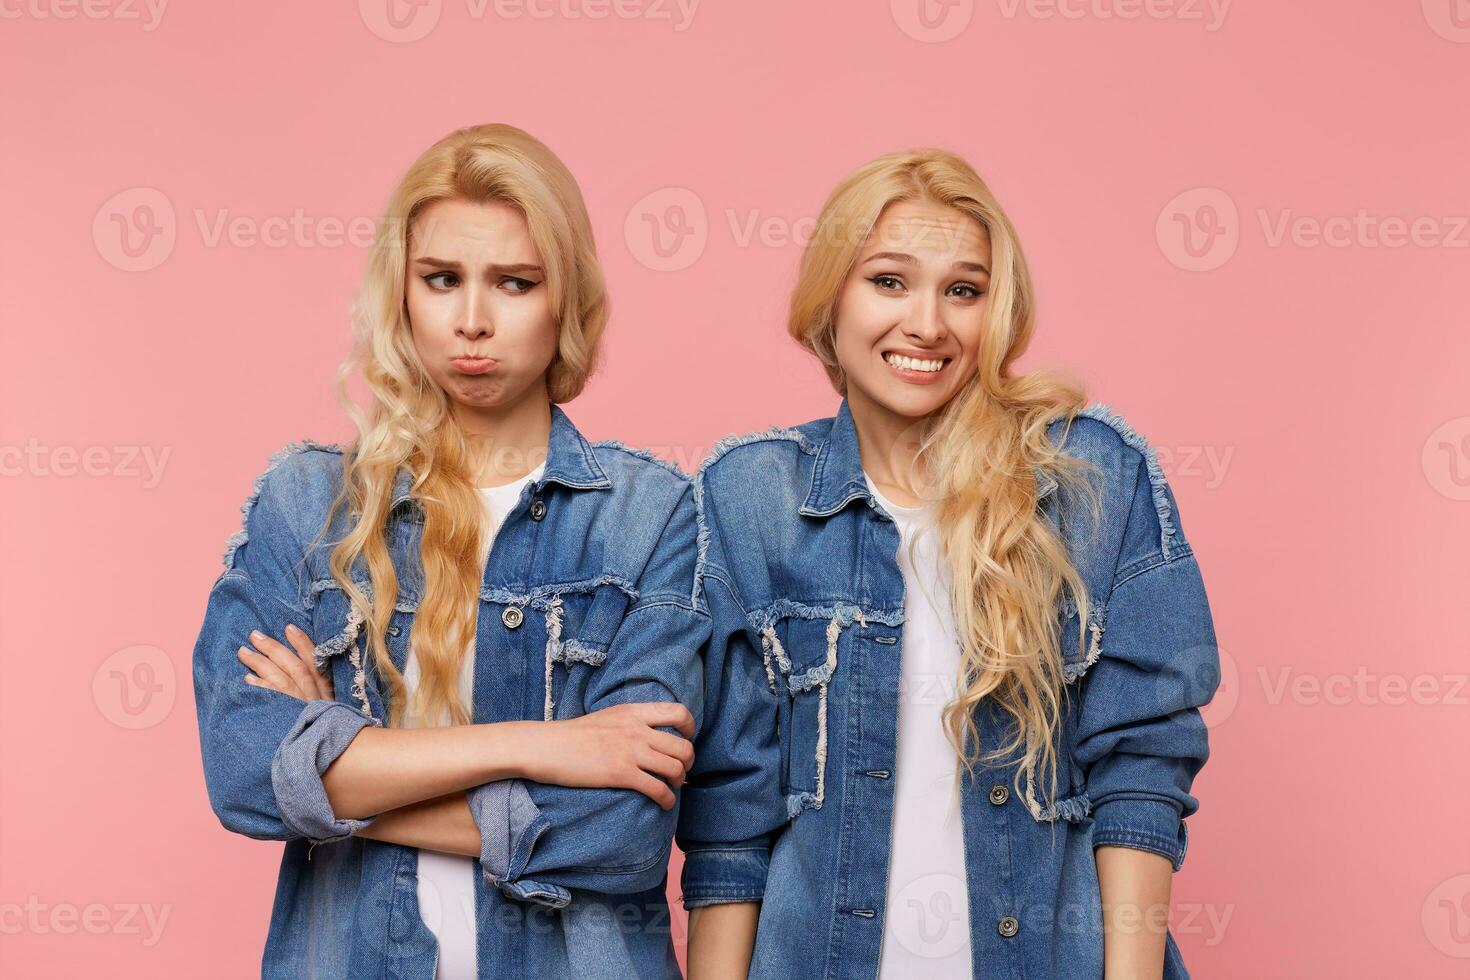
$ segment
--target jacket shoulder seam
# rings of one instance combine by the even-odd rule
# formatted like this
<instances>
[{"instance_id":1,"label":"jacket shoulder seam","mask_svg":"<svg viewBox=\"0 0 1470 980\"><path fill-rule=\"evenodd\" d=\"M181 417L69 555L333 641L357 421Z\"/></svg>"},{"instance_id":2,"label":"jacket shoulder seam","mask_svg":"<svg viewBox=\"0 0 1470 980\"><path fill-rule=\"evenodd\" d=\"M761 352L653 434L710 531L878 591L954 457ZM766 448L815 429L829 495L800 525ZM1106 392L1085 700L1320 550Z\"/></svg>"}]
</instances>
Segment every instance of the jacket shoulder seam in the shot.
<instances>
[{"instance_id":1,"label":"jacket shoulder seam","mask_svg":"<svg viewBox=\"0 0 1470 980\"><path fill-rule=\"evenodd\" d=\"M614 449L641 460L655 465L686 483L690 481L690 475L677 465L656 455L647 449L627 445L619 440L607 439L589 443L595 449Z\"/></svg>"},{"instance_id":2,"label":"jacket shoulder seam","mask_svg":"<svg viewBox=\"0 0 1470 980\"><path fill-rule=\"evenodd\" d=\"M727 435L719 440L702 461L693 477L694 497L696 512L698 546L692 600L698 607L708 558L710 531L705 500L706 473L720 460L737 448L761 443L780 442L794 442L801 453L813 456L818 455L818 446L810 437L796 428L773 426L766 429L747 433Z\"/></svg>"},{"instance_id":3,"label":"jacket shoulder seam","mask_svg":"<svg viewBox=\"0 0 1470 980\"><path fill-rule=\"evenodd\" d=\"M314 451L333 453L340 456L346 450L342 444L321 442L310 438L290 442L283 448L271 454L266 467L255 479L250 492L240 509L242 516L241 527L228 538L222 557L222 564L227 569L233 569L235 555L240 546L248 542L248 524L250 516L261 494L267 479L288 460L295 456Z\"/></svg>"},{"instance_id":4,"label":"jacket shoulder seam","mask_svg":"<svg viewBox=\"0 0 1470 980\"><path fill-rule=\"evenodd\" d=\"M1077 416L1090 418L1107 425L1116 432L1124 444L1141 455L1148 475L1154 507L1160 527L1160 549L1165 561L1170 560L1178 550L1184 547L1180 542L1167 487L1167 481L1154 448L1126 419L1105 403L1091 402Z\"/></svg>"}]
</instances>

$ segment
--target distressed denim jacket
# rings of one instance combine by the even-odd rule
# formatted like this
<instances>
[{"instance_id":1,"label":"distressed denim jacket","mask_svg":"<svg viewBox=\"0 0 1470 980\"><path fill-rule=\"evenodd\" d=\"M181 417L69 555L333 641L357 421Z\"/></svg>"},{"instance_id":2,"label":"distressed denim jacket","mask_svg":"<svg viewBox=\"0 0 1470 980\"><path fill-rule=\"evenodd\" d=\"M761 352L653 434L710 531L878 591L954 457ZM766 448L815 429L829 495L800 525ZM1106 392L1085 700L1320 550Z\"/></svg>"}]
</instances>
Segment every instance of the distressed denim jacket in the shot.
<instances>
[{"instance_id":1,"label":"distressed denim jacket","mask_svg":"<svg viewBox=\"0 0 1470 980\"><path fill-rule=\"evenodd\" d=\"M306 442L280 452L257 482L211 592L194 656L194 682L209 802L226 828L253 838L286 841L262 967L263 977L433 980L438 942L423 921L417 899L417 849L355 836L370 820L335 818L320 776L362 728L385 724L384 689L366 646L365 625L327 570L330 548L348 529L339 512L322 546L308 550L342 481L343 447ZM588 443L555 406L542 479L529 483L495 537L480 591L472 713L474 723L567 718L627 702L678 701L697 707L703 682L699 651L709 635L709 616L691 600L696 558L696 519L689 477L667 464L613 442ZM467 792L484 844L474 890L479 977L678 977L664 890L676 814L633 790L570 788L507 778ZM330 670L336 699L304 701L246 682L236 651L254 627L279 640L288 621L302 626L317 643L316 661ZM423 511L410 494L410 473L400 470L386 534L401 588L385 641L402 672L422 586ZM358 568L353 578L368 591L366 568Z\"/></svg>"},{"instance_id":2,"label":"distressed denim jacket","mask_svg":"<svg viewBox=\"0 0 1470 980\"><path fill-rule=\"evenodd\" d=\"M753 980L852 980L875 977L884 936L898 721L899 660L904 644L904 587L897 559L899 531L866 486L853 418L845 400L835 418L723 440L694 477L701 540L696 596L713 618L707 662L706 720L682 803L677 839L687 855L682 882L686 907L763 899L751 974ZM1069 704L1058 733L1058 794L1044 807L1040 772L1019 795L1011 787L1021 753L976 769L977 780L964 782L961 806L969 921L950 925L968 930L975 978L1102 980L1103 920L1093 847L1113 844L1155 852L1180 869L1188 840L1183 819L1198 809L1190 784L1209 754L1200 711L1218 684L1218 649L1199 567L1183 531L1175 501L1151 447L1118 415L1094 403L1069 425L1057 418L1047 430L1052 442L1097 465L1102 512L1095 525L1088 508L1039 470L1039 506L1062 534L1090 594L1086 649L1079 649L1078 605L1068 596L1058 605ZM986 749L1007 741L1007 718L986 699L974 714ZM1172 933L1166 938L1166 979L1188 977Z\"/></svg>"}]
</instances>

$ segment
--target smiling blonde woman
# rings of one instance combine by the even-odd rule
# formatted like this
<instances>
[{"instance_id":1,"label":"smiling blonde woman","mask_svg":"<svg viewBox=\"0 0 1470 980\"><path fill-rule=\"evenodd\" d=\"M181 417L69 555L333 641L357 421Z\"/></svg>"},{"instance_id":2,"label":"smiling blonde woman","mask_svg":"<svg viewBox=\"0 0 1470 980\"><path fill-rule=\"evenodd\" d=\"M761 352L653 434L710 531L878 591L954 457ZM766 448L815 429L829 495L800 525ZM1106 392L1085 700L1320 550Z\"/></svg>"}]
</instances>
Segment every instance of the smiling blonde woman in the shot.
<instances>
[{"instance_id":1,"label":"smiling blonde woman","mask_svg":"<svg viewBox=\"0 0 1470 980\"><path fill-rule=\"evenodd\" d=\"M791 300L790 334L820 360L842 401L834 417L725 439L702 465L694 483L700 523L699 597L713 618L706 712L679 822L685 905L691 909L690 977L949 979L1013 976L1097 980L1107 976L1186 978L1167 920L1171 875L1184 861L1192 781L1209 754L1201 713L1219 678L1215 635L1198 565L1153 449L1124 419L1047 372L1014 373L1034 333L1034 293L1015 230L991 192L966 161L940 150L882 156L841 181L821 212Z\"/></svg>"}]
</instances>

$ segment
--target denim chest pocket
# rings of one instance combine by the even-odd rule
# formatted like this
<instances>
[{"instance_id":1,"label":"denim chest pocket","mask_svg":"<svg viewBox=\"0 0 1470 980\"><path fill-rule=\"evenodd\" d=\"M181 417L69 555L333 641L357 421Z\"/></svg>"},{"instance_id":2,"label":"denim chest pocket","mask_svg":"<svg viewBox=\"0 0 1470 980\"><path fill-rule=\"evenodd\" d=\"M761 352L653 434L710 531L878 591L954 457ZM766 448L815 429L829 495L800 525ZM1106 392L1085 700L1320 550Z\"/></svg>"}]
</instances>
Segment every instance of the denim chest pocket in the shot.
<instances>
[{"instance_id":1,"label":"denim chest pocket","mask_svg":"<svg viewBox=\"0 0 1470 980\"><path fill-rule=\"evenodd\" d=\"M761 615L757 625L767 686L779 696L779 713L782 781L789 819L808 809L820 809L826 796L829 759L841 754L833 721L839 710L834 703L854 641L852 627L863 620L863 613L855 606L808 606L787 601Z\"/></svg>"},{"instance_id":2,"label":"denim chest pocket","mask_svg":"<svg viewBox=\"0 0 1470 980\"><path fill-rule=\"evenodd\" d=\"M593 683L596 671L605 664L612 642L631 603L631 595L620 582L599 582L594 584L553 587L549 593L529 602L542 612L546 641L538 661L543 680L542 721L577 717L585 713L589 685Z\"/></svg>"},{"instance_id":3,"label":"denim chest pocket","mask_svg":"<svg viewBox=\"0 0 1470 980\"><path fill-rule=\"evenodd\" d=\"M309 634L315 643L315 665L329 670L336 700L350 703L366 716L386 723L386 711L381 698L376 669L372 662L367 641L367 624L352 606L349 598L335 579L325 578L313 583L307 605L311 620ZM417 602L412 596L402 596L396 603L386 631L385 642L394 661L401 665L406 663L407 646ZM371 582L364 580L355 580L354 584L368 596L372 595Z\"/></svg>"},{"instance_id":4,"label":"denim chest pocket","mask_svg":"<svg viewBox=\"0 0 1470 980\"><path fill-rule=\"evenodd\" d=\"M1056 795L1043 803L1039 799L1044 772L1028 773L1025 777L1025 804L1037 822L1065 821L1079 824L1090 818L1091 804L1086 791L1086 777L1072 752L1077 719L1086 693L1085 676L1089 668L1101 657L1107 610L1106 605L1094 599L1089 604L1084 640L1079 644L1079 630L1083 625L1076 602L1069 593L1060 602L1059 611L1063 680L1066 687L1056 743ZM1049 780L1043 787L1050 790Z\"/></svg>"},{"instance_id":5,"label":"denim chest pocket","mask_svg":"<svg viewBox=\"0 0 1470 980\"><path fill-rule=\"evenodd\" d=\"M1074 597L1066 593L1059 604L1059 615L1061 622L1060 640L1063 668L1063 679L1068 684L1075 684L1101 655L1101 646L1106 624L1106 605L1094 597L1090 597L1087 619L1086 640L1084 646L1079 646L1078 639L1081 624L1078 607Z\"/></svg>"}]
</instances>

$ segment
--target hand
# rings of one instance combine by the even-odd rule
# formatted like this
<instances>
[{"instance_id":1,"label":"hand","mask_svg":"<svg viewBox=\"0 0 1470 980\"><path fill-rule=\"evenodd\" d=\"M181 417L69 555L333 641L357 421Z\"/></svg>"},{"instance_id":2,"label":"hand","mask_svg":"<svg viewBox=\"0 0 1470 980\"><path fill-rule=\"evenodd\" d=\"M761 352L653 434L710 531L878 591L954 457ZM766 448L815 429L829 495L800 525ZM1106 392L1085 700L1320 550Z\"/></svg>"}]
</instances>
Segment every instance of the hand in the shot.
<instances>
[{"instance_id":1,"label":"hand","mask_svg":"<svg viewBox=\"0 0 1470 980\"><path fill-rule=\"evenodd\" d=\"M238 658L254 673L247 673L244 678L247 684L269 688L303 701L316 700L335 700L332 680L318 671L314 661L314 644L304 632L293 625L287 625L286 635L295 651L255 630L249 639L261 652L254 651L248 646L239 647Z\"/></svg>"},{"instance_id":2,"label":"hand","mask_svg":"<svg viewBox=\"0 0 1470 980\"><path fill-rule=\"evenodd\" d=\"M571 719L537 723L536 742L524 775L537 782L572 787L611 787L633 789L652 799L667 811L677 802L672 788L681 787L695 757L691 740L695 723L687 707L675 702L651 702L617 705ZM657 726L672 726L687 737L657 730Z\"/></svg>"}]
</instances>

